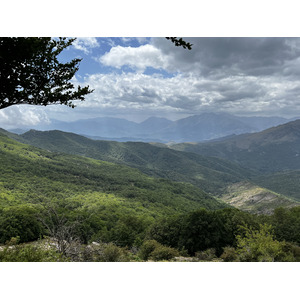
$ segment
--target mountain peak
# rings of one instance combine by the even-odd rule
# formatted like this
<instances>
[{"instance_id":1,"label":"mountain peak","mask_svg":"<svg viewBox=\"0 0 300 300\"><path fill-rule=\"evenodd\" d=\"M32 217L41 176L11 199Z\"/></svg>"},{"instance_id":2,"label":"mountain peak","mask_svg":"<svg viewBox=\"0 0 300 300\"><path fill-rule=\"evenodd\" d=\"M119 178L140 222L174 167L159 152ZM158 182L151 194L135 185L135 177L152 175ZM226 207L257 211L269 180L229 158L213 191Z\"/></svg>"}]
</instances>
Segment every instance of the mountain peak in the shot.
<instances>
[{"instance_id":1,"label":"mountain peak","mask_svg":"<svg viewBox=\"0 0 300 300\"><path fill-rule=\"evenodd\" d=\"M180 119L176 121L172 121L164 117L152 116L140 123L133 122L125 119L112 117L98 117L91 119L83 119L71 122L65 122L52 120L51 123L43 127L34 127L34 129L45 130L61 130L65 132L69 132L92 137L96 139L111 139L139 141L144 141L148 142L152 141L169 142L198 142L216 139L235 134L250 133L257 132L287 122L285 118L255 117L240 117L226 113L214 112L205 112Z\"/></svg>"}]
</instances>

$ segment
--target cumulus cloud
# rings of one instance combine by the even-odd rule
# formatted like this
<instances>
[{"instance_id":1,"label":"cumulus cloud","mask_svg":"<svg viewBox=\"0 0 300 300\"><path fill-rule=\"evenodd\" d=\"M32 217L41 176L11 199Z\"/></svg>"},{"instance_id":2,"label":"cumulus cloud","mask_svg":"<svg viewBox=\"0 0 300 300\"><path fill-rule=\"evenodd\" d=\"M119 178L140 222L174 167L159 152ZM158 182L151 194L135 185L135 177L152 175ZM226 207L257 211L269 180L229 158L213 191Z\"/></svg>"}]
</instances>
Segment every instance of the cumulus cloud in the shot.
<instances>
[{"instance_id":1,"label":"cumulus cloud","mask_svg":"<svg viewBox=\"0 0 300 300\"><path fill-rule=\"evenodd\" d=\"M296 71L293 67L295 62L299 65L298 57L300 56L300 39L288 38L214 38L204 37L206 38L185 38L185 40L193 44L193 48L190 52L175 46L168 41L162 38L152 38L152 45L161 51L163 55L168 56L169 61L168 69L173 71L178 70L185 72L191 72L207 76L224 77L234 75L269 76L270 75L281 74L285 67L289 73Z\"/></svg>"},{"instance_id":2,"label":"cumulus cloud","mask_svg":"<svg viewBox=\"0 0 300 300\"><path fill-rule=\"evenodd\" d=\"M40 124L48 124L51 122L42 107L34 107L27 105L16 105L0 110L0 127L7 129L27 127Z\"/></svg>"},{"instance_id":3,"label":"cumulus cloud","mask_svg":"<svg viewBox=\"0 0 300 300\"><path fill-rule=\"evenodd\" d=\"M99 58L98 61L107 66L119 68L125 66L129 66L133 69L142 72L148 67L159 69L163 69L171 73L180 72L184 74L188 74L192 73L201 76L218 78L222 78L230 76L298 76L300 71L300 40L296 38L213 38L207 37L203 38L185 38L185 40L193 44L191 52L180 47L175 47L174 44L164 38L152 38L150 44L143 45L139 47L128 47L116 46Z\"/></svg>"},{"instance_id":4,"label":"cumulus cloud","mask_svg":"<svg viewBox=\"0 0 300 300\"><path fill-rule=\"evenodd\" d=\"M152 45L148 44L138 47L124 47L120 46L112 47L110 51L106 53L97 60L105 65L114 67L119 68L126 65L136 70L143 71L148 67L159 69L166 68L167 62L167 56L162 55L161 51Z\"/></svg>"},{"instance_id":5,"label":"cumulus cloud","mask_svg":"<svg viewBox=\"0 0 300 300\"><path fill-rule=\"evenodd\" d=\"M94 37L80 37L76 39L73 44L73 47L75 47L75 49L83 51L85 54L89 54L90 53L92 48L99 47L99 44L96 38Z\"/></svg>"},{"instance_id":6,"label":"cumulus cloud","mask_svg":"<svg viewBox=\"0 0 300 300\"><path fill-rule=\"evenodd\" d=\"M168 111L189 114L196 114L205 111L226 111L230 113L242 113L246 110L253 113L267 114L264 112L270 110L274 113L277 110L283 112L296 102L300 100L297 91L297 84L281 80L275 81L268 78L259 78L252 76L235 76L219 79L199 77L195 75L185 76L181 74L171 77L166 77L155 75L149 75L138 73L124 73L120 74L95 74L86 78L85 84L89 84L91 88L95 89L94 93L87 97L86 101L78 104L78 107L106 109L116 110L128 109L143 110L151 112ZM284 101L285 95L289 95L290 101ZM279 103L287 103L284 107Z\"/></svg>"},{"instance_id":7,"label":"cumulus cloud","mask_svg":"<svg viewBox=\"0 0 300 300\"><path fill-rule=\"evenodd\" d=\"M77 119L107 115L120 117L131 114L143 115L184 116L206 112L225 112L244 115L276 115L289 117L300 116L300 39L288 38L184 38L193 45L193 49L189 51L176 46L164 38L152 38L150 44L142 45L135 47L125 47L123 42L130 43L129 39L122 42L123 46L112 44L110 50L97 59L103 66L99 65L99 73L89 74L74 83L83 86L88 85L95 91L86 97L86 101L77 103L77 108L73 110L59 106L53 106L46 111L51 116L57 116L61 110L61 119ZM35 122L45 120L33 109L33 114L26 122ZM10 120L14 119L25 123L25 115L16 110ZM87 52L95 44L91 40L89 45L88 39L77 44L78 48L85 45ZM149 66L157 70L156 75L146 71ZM1 121L6 116L0 114ZM159 74L161 69L167 71Z\"/></svg>"}]
</instances>

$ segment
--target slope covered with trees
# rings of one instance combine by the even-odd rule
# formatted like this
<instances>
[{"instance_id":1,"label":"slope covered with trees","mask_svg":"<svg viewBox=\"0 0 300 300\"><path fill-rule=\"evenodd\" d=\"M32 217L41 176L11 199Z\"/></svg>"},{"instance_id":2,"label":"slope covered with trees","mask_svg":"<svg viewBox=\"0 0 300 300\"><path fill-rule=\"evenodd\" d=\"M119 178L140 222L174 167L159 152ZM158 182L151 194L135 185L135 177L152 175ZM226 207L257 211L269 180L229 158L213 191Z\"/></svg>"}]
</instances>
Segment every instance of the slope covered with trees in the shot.
<instances>
[{"instance_id":1,"label":"slope covered with trees","mask_svg":"<svg viewBox=\"0 0 300 300\"><path fill-rule=\"evenodd\" d=\"M254 170L263 174L272 173L287 170L291 170L300 169L300 155L299 151L300 147L300 119L292 122L267 129L258 133L240 135L228 138L221 141L217 141L204 143L196 143L192 144L186 143L173 145L172 148L178 150L191 152L203 155L207 155L227 159L235 162L247 168Z\"/></svg>"},{"instance_id":2,"label":"slope covered with trees","mask_svg":"<svg viewBox=\"0 0 300 300\"><path fill-rule=\"evenodd\" d=\"M255 174L248 178L258 185L274 191L299 202L300 198L299 172L300 168L300 119L277 127L273 127L258 133L248 134L232 137L218 141L203 143L196 143L192 144L185 143L172 145L171 148L178 150L227 159L238 164L243 167L253 171Z\"/></svg>"},{"instance_id":3,"label":"slope covered with trees","mask_svg":"<svg viewBox=\"0 0 300 300\"><path fill-rule=\"evenodd\" d=\"M226 206L192 185L147 176L136 169L107 162L76 156L52 152L17 142L0 133L0 243L10 242L0 248L0 261L138 261L149 260L236 261L299 261L299 238L297 234L300 222L299 208L275 210L274 216L255 216ZM258 238L266 244L267 250L259 249ZM245 256L243 251L251 247L251 256ZM51 240L42 239L47 235Z\"/></svg>"},{"instance_id":4,"label":"slope covered with trees","mask_svg":"<svg viewBox=\"0 0 300 300\"><path fill-rule=\"evenodd\" d=\"M22 242L38 238L42 234L40 222L33 221L32 216L40 211L44 205L56 205L72 218L84 218L93 219L97 223L88 226L89 233L83 238L88 241L93 234L97 234L102 230L109 230L117 225L122 219L131 216L135 219L152 220L157 217L191 210L203 207L210 209L222 208L226 206L190 184L176 183L163 179L156 179L145 175L135 169L106 162L75 156L53 153L14 141L3 135L0 135L0 177L0 203L3 222L1 228L2 232L1 243L17 235L22 236ZM14 225L10 217L16 220ZM28 228L25 226L28 219Z\"/></svg>"},{"instance_id":5,"label":"slope covered with trees","mask_svg":"<svg viewBox=\"0 0 300 300\"><path fill-rule=\"evenodd\" d=\"M159 144L155 145L144 143L130 142L124 143L108 141L95 141L79 135L58 131L46 131L46 132L31 130L21 135L18 135L2 130L2 133L14 139L56 152L70 153L103 160L133 167L138 169L148 175L173 180L179 182L188 182L224 200L234 206L247 211L263 213L271 212L275 208L281 205L287 207L295 206L294 198L284 197L276 193L262 189L258 180L255 186L249 182L249 178L255 178L257 172L249 171L235 163L223 159L195 154L182 151L175 151ZM241 186L244 192L240 193L235 187ZM239 200L235 201L234 198Z\"/></svg>"},{"instance_id":6,"label":"slope covered with trees","mask_svg":"<svg viewBox=\"0 0 300 300\"><path fill-rule=\"evenodd\" d=\"M116 163L136 168L148 175L154 176L181 182L188 182L206 191L215 195L221 192L223 188L232 183L238 182L249 177L252 173L236 164L223 159L206 157L192 153L177 151L162 147L157 147L148 143L132 142L128 142L124 143L108 141L97 141L89 139L79 135L58 131L39 131L31 130L21 135L9 135L12 137L26 143L48 150L79 155Z\"/></svg>"}]
</instances>

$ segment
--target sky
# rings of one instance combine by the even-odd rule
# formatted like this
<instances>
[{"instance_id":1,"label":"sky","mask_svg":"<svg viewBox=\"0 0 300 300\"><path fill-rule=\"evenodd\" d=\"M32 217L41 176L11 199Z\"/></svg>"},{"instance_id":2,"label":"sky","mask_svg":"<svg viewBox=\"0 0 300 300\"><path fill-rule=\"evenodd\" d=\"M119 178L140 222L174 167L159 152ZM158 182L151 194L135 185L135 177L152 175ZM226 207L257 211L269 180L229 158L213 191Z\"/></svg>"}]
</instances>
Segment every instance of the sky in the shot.
<instances>
[{"instance_id":1,"label":"sky","mask_svg":"<svg viewBox=\"0 0 300 300\"><path fill-rule=\"evenodd\" d=\"M82 58L78 71L72 81L76 85L89 86L95 91L86 97L85 102L77 101L75 110L63 105L54 105L43 107L25 105L9 107L0 111L0 126L9 127L18 127L50 123L52 119L67 121L99 117L109 117L124 118L138 123L152 116L164 117L173 120L207 112L223 112L246 116L279 116L288 118L300 116L300 38L268 37L270 38L256 37L184 37L186 41L193 44L192 50L177 47L170 41L162 37L119 37L106 37L102 38L90 37L79 37L71 46L63 51L59 58L63 62L78 58Z\"/></svg>"},{"instance_id":2,"label":"sky","mask_svg":"<svg viewBox=\"0 0 300 300\"><path fill-rule=\"evenodd\" d=\"M54 0L47 10L37 4L36 0L5 2L3 8L5 12L0 20L1 36L61 36L78 37L71 47L64 50L60 58L63 62L82 57L79 70L73 79L74 85L89 86L95 91L86 97L84 102L77 101L75 110L63 105L53 105L45 107L24 105L11 107L0 110L0 127L12 128L50 123L52 119L67 121L99 117L115 117L140 122L151 116L163 117L174 120L206 112L223 112L245 116L279 116L289 118L300 116L299 82L300 62L300 45L299 32L297 1L285 0L284 5L279 1L259 0L246 1L230 0L226 1L214 0L202 2L190 0L178 3L154 0L146 5L141 5L139 0L130 0L126 1L114 0L99 4L94 1L86 0L84 5L72 5L67 1ZM163 36L180 36L194 45L191 51L178 47L167 40ZM13 18L19 22L12 22Z\"/></svg>"}]
</instances>

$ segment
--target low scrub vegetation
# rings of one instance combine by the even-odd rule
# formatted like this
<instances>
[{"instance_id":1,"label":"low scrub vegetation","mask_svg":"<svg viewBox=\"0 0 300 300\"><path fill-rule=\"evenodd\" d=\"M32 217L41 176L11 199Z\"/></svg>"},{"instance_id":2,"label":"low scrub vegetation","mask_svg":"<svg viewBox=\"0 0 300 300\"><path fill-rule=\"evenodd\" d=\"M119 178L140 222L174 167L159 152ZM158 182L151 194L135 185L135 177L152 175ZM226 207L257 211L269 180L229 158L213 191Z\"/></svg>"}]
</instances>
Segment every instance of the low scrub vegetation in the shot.
<instances>
[{"instance_id":1,"label":"low scrub vegetation","mask_svg":"<svg viewBox=\"0 0 300 300\"><path fill-rule=\"evenodd\" d=\"M24 232L33 231L37 227L45 236L36 237L34 241L25 241L18 236L9 238L0 248L0 261L69 261L112 262L147 261L182 261L267 262L289 262L300 261L299 235L295 233L300 223L300 208L284 209L279 207L272 216L256 216L233 209L225 209L210 211L203 209L183 214L175 215L146 223L138 229L133 224L143 224L142 219L134 219L133 216L121 219L111 231L104 227L101 218L94 225L88 218L84 219L74 218L71 213L68 217L64 212L51 211L48 219L41 220L40 212L36 217L31 215L32 222L28 223L28 227L23 228ZM8 236L15 232L13 224L4 235ZM285 216L284 223L280 222L281 216ZM288 226L289 230L283 230Z\"/></svg>"}]
</instances>

